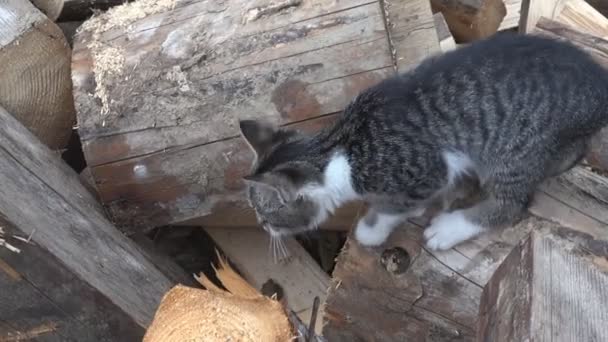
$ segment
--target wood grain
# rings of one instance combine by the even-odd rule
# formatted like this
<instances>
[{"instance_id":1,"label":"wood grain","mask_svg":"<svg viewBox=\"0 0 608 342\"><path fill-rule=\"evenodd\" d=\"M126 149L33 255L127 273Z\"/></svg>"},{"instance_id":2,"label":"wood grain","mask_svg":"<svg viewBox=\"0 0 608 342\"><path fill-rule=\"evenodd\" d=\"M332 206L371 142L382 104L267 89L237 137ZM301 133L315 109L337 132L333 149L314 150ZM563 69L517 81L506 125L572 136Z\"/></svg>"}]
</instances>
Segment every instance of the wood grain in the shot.
<instances>
[{"instance_id":1,"label":"wood grain","mask_svg":"<svg viewBox=\"0 0 608 342\"><path fill-rule=\"evenodd\" d=\"M434 21L429 2L421 0L392 0L390 1L381 1L384 11L390 47L392 52L395 66L398 72L404 72L415 67L427 57L436 54L440 52L437 35L434 25Z\"/></svg>"},{"instance_id":2,"label":"wood grain","mask_svg":"<svg viewBox=\"0 0 608 342\"><path fill-rule=\"evenodd\" d=\"M0 25L3 29L0 38L0 103L41 140L53 149L63 148L68 142L75 119L75 113L70 75L70 49L60 29L28 1L18 0L5 0L0 18Z\"/></svg>"},{"instance_id":3,"label":"wood grain","mask_svg":"<svg viewBox=\"0 0 608 342\"><path fill-rule=\"evenodd\" d=\"M161 297L171 284L137 249L134 244L113 227L103 215L90 193L81 185L76 174L58 161L51 161L55 156L9 114L0 109L0 155L3 161L0 167L0 180L3 185L0 189L0 213L25 236L32 236L31 240L56 258L70 271L110 300L142 327L149 323Z\"/></svg>"},{"instance_id":4,"label":"wood grain","mask_svg":"<svg viewBox=\"0 0 608 342\"><path fill-rule=\"evenodd\" d=\"M289 238L284 239L285 244L292 257L280 263L275 263L270 252L270 243L268 233L251 227L226 229L222 228L204 228L207 232L250 284L259 289L270 279L271 279L282 288L286 302L290 309L297 313L302 321L309 325L311 316L314 297L319 296L321 303L321 311L324 305L330 283L329 277L296 240ZM321 312L317 317L316 329L318 334L322 333L322 316Z\"/></svg>"},{"instance_id":5,"label":"wood grain","mask_svg":"<svg viewBox=\"0 0 608 342\"><path fill-rule=\"evenodd\" d=\"M596 240L586 234L556 226L546 229L533 231L530 237L516 247L497 270L484 289L480 305L480 317L477 337L477 341L525 341L603 341L608 339L608 330L605 323L608 318L608 313L605 309L605 304L608 300L608 242L604 240Z\"/></svg>"}]
</instances>

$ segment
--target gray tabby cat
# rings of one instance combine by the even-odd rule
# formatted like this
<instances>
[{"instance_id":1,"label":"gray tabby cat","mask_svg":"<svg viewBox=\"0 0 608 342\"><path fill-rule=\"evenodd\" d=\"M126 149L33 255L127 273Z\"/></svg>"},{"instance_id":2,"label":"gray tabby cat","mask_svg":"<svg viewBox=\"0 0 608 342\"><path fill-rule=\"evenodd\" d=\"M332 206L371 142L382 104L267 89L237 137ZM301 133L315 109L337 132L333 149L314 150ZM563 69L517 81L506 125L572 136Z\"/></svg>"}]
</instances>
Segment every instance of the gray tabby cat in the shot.
<instances>
[{"instance_id":1,"label":"gray tabby cat","mask_svg":"<svg viewBox=\"0 0 608 342\"><path fill-rule=\"evenodd\" d=\"M314 135L306 135L290 129L278 129L266 123L248 120L240 122L241 132L256 155L252 174L244 178L248 186L247 194L261 225L273 236L297 233L316 228L340 206L351 200L365 200L371 207L356 227L355 236L360 243L372 246L382 244L395 227L410 217L420 215L432 203L443 202L446 209L432 220L424 235L429 249L448 249L489 229L511 225L521 220L537 186L544 180L570 169L583 157L590 137L608 123L608 73L585 53L569 44L543 38L511 34L500 34L493 37L427 61L411 72L388 79L364 91L349 104L335 124ZM468 208L447 211L448 203L461 191L464 179L475 179L483 195L479 201Z\"/></svg>"}]
</instances>

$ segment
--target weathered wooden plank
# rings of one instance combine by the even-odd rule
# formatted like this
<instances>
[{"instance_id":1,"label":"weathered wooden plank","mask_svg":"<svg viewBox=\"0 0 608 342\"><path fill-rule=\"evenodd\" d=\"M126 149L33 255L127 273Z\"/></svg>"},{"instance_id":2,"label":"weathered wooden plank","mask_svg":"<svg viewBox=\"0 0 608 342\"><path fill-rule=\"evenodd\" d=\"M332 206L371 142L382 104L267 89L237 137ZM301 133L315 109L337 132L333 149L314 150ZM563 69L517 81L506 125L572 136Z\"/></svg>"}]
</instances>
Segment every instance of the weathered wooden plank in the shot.
<instances>
[{"instance_id":1,"label":"weathered wooden plank","mask_svg":"<svg viewBox=\"0 0 608 342\"><path fill-rule=\"evenodd\" d=\"M14 246L20 249L21 253L14 253L0 246L0 259L5 265L3 279L0 283L0 319L5 321L26 336L37 334L44 340L50 340L53 336L58 341L133 341L143 338L144 329L120 308L96 289L81 279L71 271L58 259L40 246L32 242L28 243L13 237L29 237L9 222L0 220L4 233L4 237ZM45 332L41 327L47 327Z\"/></svg>"},{"instance_id":2,"label":"weathered wooden plank","mask_svg":"<svg viewBox=\"0 0 608 342\"><path fill-rule=\"evenodd\" d=\"M381 2L384 8L389 40L391 44L390 48L393 54L394 64L399 72L404 72L416 66L426 58L440 52L437 35L434 25L434 21L429 2L424 0L394 0Z\"/></svg>"},{"instance_id":3,"label":"weathered wooden plank","mask_svg":"<svg viewBox=\"0 0 608 342\"><path fill-rule=\"evenodd\" d=\"M608 329L605 323L608 319L608 312L605 307L608 297L608 242L604 240L597 240L587 235L554 225L550 230L534 230L528 239L521 243L512 251L485 286L480 305L480 316L477 337L477 341L603 341L608 339Z\"/></svg>"},{"instance_id":4,"label":"weathered wooden plank","mask_svg":"<svg viewBox=\"0 0 608 342\"><path fill-rule=\"evenodd\" d=\"M260 290L267 281L272 280L282 288L283 294L289 308L298 314L302 321L309 325L314 298L318 296L322 304L321 311L324 305L330 283L329 277L296 240L289 238L284 239L286 249L290 254L289 258L277 264L273 258L268 234L260 230L248 227L231 229L217 228L204 228L207 232L250 284ZM315 327L320 335L323 324L322 319L323 315L319 313Z\"/></svg>"},{"instance_id":5,"label":"weathered wooden plank","mask_svg":"<svg viewBox=\"0 0 608 342\"><path fill-rule=\"evenodd\" d=\"M120 308L140 326L144 326L149 322L160 299L171 283L138 252L134 244L116 230L105 218L89 193L83 188L74 172L58 165L58 161L52 162L53 153L45 147L30 133L4 110L0 110L0 157L4 161L0 167L0 213L25 236L32 236L31 241L55 257L70 271ZM144 283L147 291L141 291Z\"/></svg>"}]
</instances>

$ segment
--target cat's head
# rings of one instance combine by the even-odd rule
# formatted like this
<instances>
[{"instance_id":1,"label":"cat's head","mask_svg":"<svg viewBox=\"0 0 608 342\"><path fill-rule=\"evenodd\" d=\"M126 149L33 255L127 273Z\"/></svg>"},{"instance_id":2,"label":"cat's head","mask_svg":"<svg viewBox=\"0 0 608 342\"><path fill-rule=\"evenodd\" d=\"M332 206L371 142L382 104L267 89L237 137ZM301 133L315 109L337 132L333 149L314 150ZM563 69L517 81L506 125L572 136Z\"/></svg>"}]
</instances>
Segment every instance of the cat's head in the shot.
<instances>
[{"instance_id":1,"label":"cat's head","mask_svg":"<svg viewBox=\"0 0 608 342\"><path fill-rule=\"evenodd\" d=\"M247 186L246 192L249 203L255 210L258 222L266 231L275 236L295 234L314 229L327 218L327 213L313 196L309 195L310 191L321 185L322 179L322 173L310 161L303 158L309 138L294 130L280 129L265 122L250 120L244 120L239 122L241 133L255 156L251 173L243 178Z\"/></svg>"}]
</instances>

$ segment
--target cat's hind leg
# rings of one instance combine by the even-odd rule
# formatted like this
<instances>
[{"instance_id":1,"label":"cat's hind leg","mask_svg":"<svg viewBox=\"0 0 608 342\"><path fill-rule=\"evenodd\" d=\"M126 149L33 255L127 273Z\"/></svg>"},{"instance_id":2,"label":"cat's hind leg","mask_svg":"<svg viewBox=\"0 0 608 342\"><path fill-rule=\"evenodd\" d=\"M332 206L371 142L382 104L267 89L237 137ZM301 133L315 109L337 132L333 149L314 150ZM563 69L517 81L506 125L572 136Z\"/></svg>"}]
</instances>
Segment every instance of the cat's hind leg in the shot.
<instances>
[{"instance_id":1,"label":"cat's hind leg","mask_svg":"<svg viewBox=\"0 0 608 342\"><path fill-rule=\"evenodd\" d=\"M519 183L513 183L514 177L504 182L491 182L494 186L486 190L487 196L480 202L469 208L440 214L432 220L430 226L424 231L427 247L436 250L444 250L449 249L458 244L477 236L488 229L502 227L517 223L522 219L524 215L535 187L536 182L526 181ZM518 179L525 179L526 175L519 175Z\"/></svg>"},{"instance_id":2,"label":"cat's hind leg","mask_svg":"<svg viewBox=\"0 0 608 342\"><path fill-rule=\"evenodd\" d=\"M365 216L359 220L355 230L355 237L358 242L365 246L376 246L380 245L386 241L394 229L409 218L418 216L424 214L424 209L405 211L407 212L386 212L380 211L372 207L373 208L369 208Z\"/></svg>"}]
</instances>

